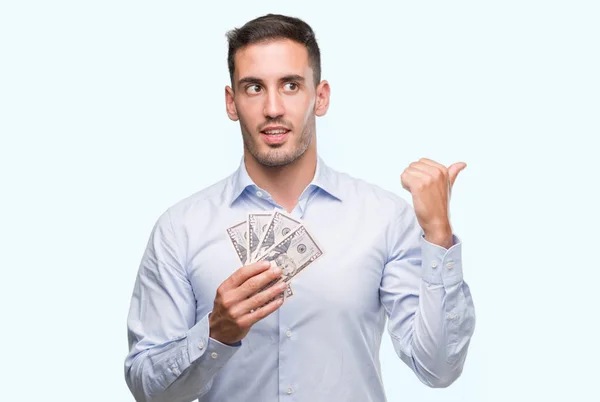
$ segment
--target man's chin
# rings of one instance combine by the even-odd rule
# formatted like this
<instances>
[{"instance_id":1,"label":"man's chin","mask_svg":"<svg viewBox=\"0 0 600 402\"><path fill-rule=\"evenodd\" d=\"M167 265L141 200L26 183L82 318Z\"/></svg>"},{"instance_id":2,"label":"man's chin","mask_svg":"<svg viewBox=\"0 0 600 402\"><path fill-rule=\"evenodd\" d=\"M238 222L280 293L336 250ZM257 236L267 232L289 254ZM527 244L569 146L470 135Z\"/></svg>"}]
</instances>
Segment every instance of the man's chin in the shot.
<instances>
[{"instance_id":1,"label":"man's chin","mask_svg":"<svg viewBox=\"0 0 600 402\"><path fill-rule=\"evenodd\" d=\"M272 149L271 151L266 152L262 152L258 155L255 155L255 157L259 163L266 166L273 167L284 166L293 162L297 159L298 156L296 156L292 153L288 152L277 152L281 150Z\"/></svg>"}]
</instances>

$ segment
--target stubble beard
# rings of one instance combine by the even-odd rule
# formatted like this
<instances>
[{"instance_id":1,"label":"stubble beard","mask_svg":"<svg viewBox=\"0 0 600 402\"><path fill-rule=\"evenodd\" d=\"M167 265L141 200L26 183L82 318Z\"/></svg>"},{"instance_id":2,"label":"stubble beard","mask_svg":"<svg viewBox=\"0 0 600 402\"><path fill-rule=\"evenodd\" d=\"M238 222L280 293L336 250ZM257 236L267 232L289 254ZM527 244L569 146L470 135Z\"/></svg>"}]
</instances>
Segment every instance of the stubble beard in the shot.
<instances>
[{"instance_id":1,"label":"stubble beard","mask_svg":"<svg viewBox=\"0 0 600 402\"><path fill-rule=\"evenodd\" d=\"M245 148L260 164L271 167L285 166L295 161L304 154L310 145L314 136L314 115L304 126L300 136L296 138L291 137L294 147L287 151L281 148L289 147L289 141L282 145L267 145L269 150L261 152L257 137L252 136L246 126L242 123L242 135ZM260 133L256 135L260 136Z\"/></svg>"}]
</instances>

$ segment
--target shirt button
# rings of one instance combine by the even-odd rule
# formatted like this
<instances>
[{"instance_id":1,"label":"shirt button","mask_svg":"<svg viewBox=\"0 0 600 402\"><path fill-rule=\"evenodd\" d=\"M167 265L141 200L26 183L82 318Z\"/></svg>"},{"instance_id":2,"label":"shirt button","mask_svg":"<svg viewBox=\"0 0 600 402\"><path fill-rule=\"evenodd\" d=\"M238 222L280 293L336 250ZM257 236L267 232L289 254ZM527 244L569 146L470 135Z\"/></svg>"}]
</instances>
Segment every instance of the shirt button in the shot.
<instances>
[{"instance_id":1,"label":"shirt button","mask_svg":"<svg viewBox=\"0 0 600 402\"><path fill-rule=\"evenodd\" d=\"M446 265L448 269L452 269L454 264L453 262L448 262L447 265Z\"/></svg>"},{"instance_id":2,"label":"shirt button","mask_svg":"<svg viewBox=\"0 0 600 402\"><path fill-rule=\"evenodd\" d=\"M200 350L203 350L204 348L204 344L202 341L198 346Z\"/></svg>"},{"instance_id":3,"label":"shirt button","mask_svg":"<svg viewBox=\"0 0 600 402\"><path fill-rule=\"evenodd\" d=\"M453 320L456 316L454 312L450 312L452 313L449 313L448 317Z\"/></svg>"},{"instance_id":4,"label":"shirt button","mask_svg":"<svg viewBox=\"0 0 600 402\"><path fill-rule=\"evenodd\" d=\"M256 194L258 197L262 197L263 195L264 194L260 191L257 191Z\"/></svg>"},{"instance_id":5,"label":"shirt button","mask_svg":"<svg viewBox=\"0 0 600 402\"><path fill-rule=\"evenodd\" d=\"M437 262L435 261L434 261L431 263L431 267L434 268L438 267L437 266Z\"/></svg>"},{"instance_id":6,"label":"shirt button","mask_svg":"<svg viewBox=\"0 0 600 402\"><path fill-rule=\"evenodd\" d=\"M288 330L286 331L286 335L289 339L290 338L292 334L290 330Z\"/></svg>"},{"instance_id":7,"label":"shirt button","mask_svg":"<svg viewBox=\"0 0 600 402\"><path fill-rule=\"evenodd\" d=\"M293 389L291 387L287 389L286 392L289 396L291 394L293 393Z\"/></svg>"},{"instance_id":8,"label":"shirt button","mask_svg":"<svg viewBox=\"0 0 600 402\"><path fill-rule=\"evenodd\" d=\"M215 359L219 356L218 355L216 352L213 352L211 355L212 358Z\"/></svg>"}]
</instances>

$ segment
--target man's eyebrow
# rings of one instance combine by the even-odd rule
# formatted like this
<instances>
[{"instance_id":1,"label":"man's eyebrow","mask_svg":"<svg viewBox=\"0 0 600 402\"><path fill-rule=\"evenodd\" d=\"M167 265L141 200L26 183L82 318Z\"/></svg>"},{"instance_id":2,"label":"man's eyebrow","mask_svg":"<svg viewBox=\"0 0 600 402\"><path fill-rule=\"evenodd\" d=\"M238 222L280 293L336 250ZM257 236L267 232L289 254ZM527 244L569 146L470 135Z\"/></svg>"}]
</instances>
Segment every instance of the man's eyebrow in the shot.
<instances>
[{"instance_id":1,"label":"man's eyebrow","mask_svg":"<svg viewBox=\"0 0 600 402\"><path fill-rule=\"evenodd\" d=\"M281 78L280 81L283 82L293 81L304 82L305 80L305 78L301 76L296 74L291 74L293 75L288 75Z\"/></svg>"},{"instance_id":2,"label":"man's eyebrow","mask_svg":"<svg viewBox=\"0 0 600 402\"><path fill-rule=\"evenodd\" d=\"M262 85L264 83L262 79L250 76L249 77L245 77L240 79L238 82L238 86L241 86L242 84L249 83L256 84L260 84Z\"/></svg>"}]
</instances>

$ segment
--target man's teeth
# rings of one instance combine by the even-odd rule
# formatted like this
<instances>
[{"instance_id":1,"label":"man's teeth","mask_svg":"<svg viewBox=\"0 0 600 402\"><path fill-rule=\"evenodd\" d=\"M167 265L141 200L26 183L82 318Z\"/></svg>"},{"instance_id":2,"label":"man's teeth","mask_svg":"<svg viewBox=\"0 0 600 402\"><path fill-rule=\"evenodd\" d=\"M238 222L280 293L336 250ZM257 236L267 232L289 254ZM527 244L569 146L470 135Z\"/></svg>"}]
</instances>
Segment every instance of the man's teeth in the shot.
<instances>
[{"instance_id":1,"label":"man's teeth","mask_svg":"<svg viewBox=\"0 0 600 402\"><path fill-rule=\"evenodd\" d=\"M271 135L284 134L289 130L268 130L263 132L266 133L264 134Z\"/></svg>"}]
</instances>

